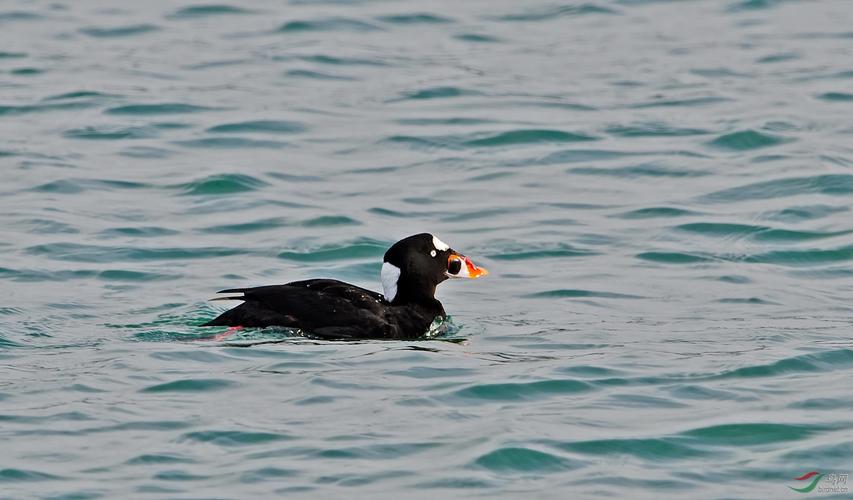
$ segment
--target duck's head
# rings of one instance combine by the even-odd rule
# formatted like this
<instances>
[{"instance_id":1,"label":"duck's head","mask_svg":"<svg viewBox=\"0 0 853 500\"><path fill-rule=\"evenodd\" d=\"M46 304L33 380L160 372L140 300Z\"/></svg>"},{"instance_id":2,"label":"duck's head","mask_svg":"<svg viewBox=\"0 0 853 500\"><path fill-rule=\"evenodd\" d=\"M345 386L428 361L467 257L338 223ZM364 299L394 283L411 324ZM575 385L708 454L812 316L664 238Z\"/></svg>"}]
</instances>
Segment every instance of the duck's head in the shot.
<instances>
[{"instance_id":1,"label":"duck's head","mask_svg":"<svg viewBox=\"0 0 853 500\"><path fill-rule=\"evenodd\" d=\"M438 284L449 278L468 278L473 279L487 275L488 271L484 268L476 266L469 258L455 251L448 245L428 232L407 237L397 242L385 253L381 274L384 295L387 300L395 304L409 303L434 298L435 289Z\"/></svg>"}]
</instances>

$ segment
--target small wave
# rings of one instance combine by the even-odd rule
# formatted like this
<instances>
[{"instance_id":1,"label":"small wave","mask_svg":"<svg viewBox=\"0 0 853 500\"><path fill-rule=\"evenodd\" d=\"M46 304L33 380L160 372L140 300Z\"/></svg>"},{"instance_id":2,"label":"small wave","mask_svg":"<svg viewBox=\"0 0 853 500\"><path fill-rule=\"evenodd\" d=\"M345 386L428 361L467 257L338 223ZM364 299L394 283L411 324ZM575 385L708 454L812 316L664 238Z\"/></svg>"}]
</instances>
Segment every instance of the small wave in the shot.
<instances>
[{"instance_id":1,"label":"small wave","mask_svg":"<svg viewBox=\"0 0 853 500\"><path fill-rule=\"evenodd\" d=\"M191 19L204 18L213 16L236 15L241 15L254 13L254 11L230 5L222 4L209 4L205 5L196 5L183 8L166 17L173 19Z\"/></svg>"},{"instance_id":2,"label":"small wave","mask_svg":"<svg viewBox=\"0 0 853 500\"><path fill-rule=\"evenodd\" d=\"M210 258L246 254L245 250L232 248L212 247L200 247L196 248L186 247L157 248L116 247L78 244L74 243L53 243L31 246L25 249L28 254L43 256L55 260L96 263L143 260L161 260Z\"/></svg>"},{"instance_id":3,"label":"small wave","mask_svg":"<svg viewBox=\"0 0 853 500\"><path fill-rule=\"evenodd\" d=\"M396 135L385 138L382 142L394 144L401 144L406 145L415 149L430 150L439 148L446 149L461 149L462 143L458 137L452 136L434 136L430 137L420 136Z\"/></svg>"},{"instance_id":4,"label":"small wave","mask_svg":"<svg viewBox=\"0 0 853 500\"><path fill-rule=\"evenodd\" d=\"M243 193L257 191L269 186L267 182L254 177L242 174L218 174L209 176L190 182L176 186L186 195L197 196L222 195Z\"/></svg>"},{"instance_id":5,"label":"small wave","mask_svg":"<svg viewBox=\"0 0 853 500\"><path fill-rule=\"evenodd\" d=\"M181 439L185 441L190 441L213 444L224 447L230 447L249 446L259 444L283 441L293 439L293 437L282 433L260 432L234 431L232 430L224 431L203 431L191 432L183 435Z\"/></svg>"},{"instance_id":6,"label":"small wave","mask_svg":"<svg viewBox=\"0 0 853 500\"><path fill-rule=\"evenodd\" d=\"M34 12L24 11L9 11L5 12L0 12L0 23L5 23L11 21L29 21L40 20L45 19L45 16L38 14Z\"/></svg>"},{"instance_id":7,"label":"small wave","mask_svg":"<svg viewBox=\"0 0 853 500\"><path fill-rule=\"evenodd\" d=\"M299 475L299 471L292 469L284 469L277 467L262 467L243 472L240 475L240 483L247 484L260 483L275 480L282 480L286 478L292 478ZM278 489L277 493L281 492L286 495Z\"/></svg>"},{"instance_id":8,"label":"small wave","mask_svg":"<svg viewBox=\"0 0 853 500\"><path fill-rule=\"evenodd\" d=\"M119 189L142 189L152 187L147 184L129 181L110 180L100 179L61 179L34 187L32 191L48 193L63 194L76 194L90 190L97 191L107 191Z\"/></svg>"},{"instance_id":9,"label":"small wave","mask_svg":"<svg viewBox=\"0 0 853 500\"><path fill-rule=\"evenodd\" d=\"M542 245L530 244L523 247L509 247L503 250L499 253L490 253L487 257L497 260L527 260L547 258L576 257L595 255L597 253L590 250L574 247L567 244L556 244Z\"/></svg>"},{"instance_id":10,"label":"small wave","mask_svg":"<svg viewBox=\"0 0 853 500\"><path fill-rule=\"evenodd\" d=\"M553 379L530 382L500 383L494 384L477 384L453 392L450 397L483 402L496 401L516 401L535 400L560 395L575 394L592 390L593 386L583 381L572 379Z\"/></svg>"},{"instance_id":11,"label":"small wave","mask_svg":"<svg viewBox=\"0 0 853 500\"><path fill-rule=\"evenodd\" d=\"M178 463L194 463L197 461L192 458L172 453L174 454L141 454L126 461L125 464L130 465L171 464Z\"/></svg>"},{"instance_id":12,"label":"small wave","mask_svg":"<svg viewBox=\"0 0 853 500\"><path fill-rule=\"evenodd\" d=\"M24 228L27 232L37 234L50 234L54 235L62 233L71 234L76 234L80 232L80 230L69 224L49 219L36 218L32 219L24 219L15 224Z\"/></svg>"},{"instance_id":13,"label":"small wave","mask_svg":"<svg viewBox=\"0 0 853 500\"><path fill-rule=\"evenodd\" d=\"M599 298L622 299L640 299L645 297L634 295L617 293L613 292L585 290L581 289L556 289L525 295L525 297L532 298Z\"/></svg>"},{"instance_id":14,"label":"small wave","mask_svg":"<svg viewBox=\"0 0 853 500\"><path fill-rule=\"evenodd\" d=\"M631 125L616 125L605 128L605 132L609 134L621 137L679 137L701 135L709 134L709 131L703 129L674 127L661 122L648 122Z\"/></svg>"},{"instance_id":15,"label":"small wave","mask_svg":"<svg viewBox=\"0 0 853 500\"><path fill-rule=\"evenodd\" d=\"M155 385L144 388L141 392L153 393L172 392L207 392L218 391L236 386L234 382L222 379L184 379Z\"/></svg>"},{"instance_id":16,"label":"small wave","mask_svg":"<svg viewBox=\"0 0 853 500\"><path fill-rule=\"evenodd\" d=\"M597 139L591 136L555 130L541 129L530 129L528 130L513 130L466 141L462 144L472 147L494 147L515 145L522 144L551 143L572 142L593 141Z\"/></svg>"},{"instance_id":17,"label":"small wave","mask_svg":"<svg viewBox=\"0 0 853 500\"><path fill-rule=\"evenodd\" d=\"M634 153L607 150L591 149L567 149L552 153L543 158L530 162L525 162L522 164L527 164L532 163L542 165L587 162L599 161L625 157L634 156Z\"/></svg>"},{"instance_id":18,"label":"small wave","mask_svg":"<svg viewBox=\"0 0 853 500\"><path fill-rule=\"evenodd\" d=\"M30 67L23 67L21 68L16 68L9 71L9 74L19 76L29 76L42 74L48 71L40 68Z\"/></svg>"},{"instance_id":19,"label":"small wave","mask_svg":"<svg viewBox=\"0 0 853 500\"><path fill-rule=\"evenodd\" d=\"M837 92L829 92L818 95L819 99L832 102L853 102L853 93Z\"/></svg>"},{"instance_id":20,"label":"small wave","mask_svg":"<svg viewBox=\"0 0 853 500\"><path fill-rule=\"evenodd\" d=\"M441 217L441 220L445 222L459 222L470 221L478 219L493 219L501 215L508 214L518 214L521 210L517 208L503 207L495 207L497 208L492 208L465 212L461 211ZM473 231L475 229L469 229L469 231ZM483 228L479 228L478 230L483 230Z\"/></svg>"},{"instance_id":21,"label":"small wave","mask_svg":"<svg viewBox=\"0 0 853 500\"><path fill-rule=\"evenodd\" d=\"M849 234L853 231L822 232L818 231L803 231L779 229L770 227L745 224L723 223L708 223L698 222L674 226L675 230L709 236L730 238L735 237L745 237L756 241L779 242L797 242L836 237Z\"/></svg>"},{"instance_id":22,"label":"small wave","mask_svg":"<svg viewBox=\"0 0 853 500\"><path fill-rule=\"evenodd\" d=\"M6 468L4 469L0 469L0 483L21 482L36 482L58 480L64 479L62 477L46 473L33 470L10 468Z\"/></svg>"},{"instance_id":23,"label":"small wave","mask_svg":"<svg viewBox=\"0 0 853 500\"><path fill-rule=\"evenodd\" d=\"M749 184L715 192L699 197L700 201L713 203L747 201L787 197L807 194L846 195L853 193L853 175L847 174L827 174L814 176L779 179Z\"/></svg>"},{"instance_id":24,"label":"small wave","mask_svg":"<svg viewBox=\"0 0 853 500\"><path fill-rule=\"evenodd\" d=\"M107 109L104 113L118 115L150 115L173 114L182 114L202 112L215 110L215 108L194 105L183 103L160 103L156 104L134 104L115 107Z\"/></svg>"},{"instance_id":25,"label":"small wave","mask_svg":"<svg viewBox=\"0 0 853 500\"><path fill-rule=\"evenodd\" d=\"M100 126L91 126L80 128L66 130L63 134L64 137L73 139L96 140L108 140L139 139L152 138L157 136L158 132L155 128L149 127L126 127L106 125Z\"/></svg>"},{"instance_id":26,"label":"small wave","mask_svg":"<svg viewBox=\"0 0 853 500\"><path fill-rule=\"evenodd\" d=\"M692 446L683 439L668 437L663 438L647 438L605 439L580 441L558 444L557 447L565 451L587 455L599 456L604 455L629 455L648 460L677 460L701 457L717 454L713 451Z\"/></svg>"},{"instance_id":27,"label":"small wave","mask_svg":"<svg viewBox=\"0 0 853 500\"><path fill-rule=\"evenodd\" d=\"M689 216L699 215L702 213L689 210L671 207L648 207L614 215L616 217L626 219L668 218L684 217Z\"/></svg>"},{"instance_id":28,"label":"small wave","mask_svg":"<svg viewBox=\"0 0 853 500\"><path fill-rule=\"evenodd\" d=\"M282 33L316 32L317 31L347 31L360 32L377 31L383 29L378 26L361 20L338 17L332 17L328 18L311 20L297 20L288 22L279 27L277 32Z\"/></svg>"},{"instance_id":29,"label":"small wave","mask_svg":"<svg viewBox=\"0 0 853 500\"><path fill-rule=\"evenodd\" d=\"M780 53L776 53L761 57L756 59L756 63L763 64L771 64L788 61L799 59L801 58L801 55L794 52L784 52Z\"/></svg>"},{"instance_id":30,"label":"small wave","mask_svg":"<svg viewBox=\"0 0 853 500\"><path fill-rule=\"evenodd\" d=\"M381 257L384 253L388 246L387 242L369 239L359 239L347 244L325 245L312 249L296 251L285 251L278 254L278 258L302 262L315 262L370 258Z\"/></svg>"},{"instance_id":31,"label":"small wave","mask_svg":"<svg viewBox=\"0 0 853 500\"><path fill-rule=\"evenodd\" d=\"M738 72L728 68L722 67L712 67L708 68L700 68L692 69L689 73L706 78L742 78L749 77L749 74Z\"/></svg>"},{"instance_id":32,"label":"small wave","mask_svg":"<svg viewBox=\"0 0 853 500\"><path fill-rule=\"evenodd\" d=\"M725 304L736 304L759 305L780 305L779 303L759 298L760 297L752 297L740 298L734 297L732 298L724 298L716 300L715 302Z\"/></svg>"},{"instance_id":33,"label":"small wave","mask_svg":"<svg viewBox=\"0 0 853 500\"><path fill-rule=\"evenodd\" d=\"M482 92L464 88L451 86L442 86L438 87L432 87L416 90L405 91L400 100L425 100L451 98L457 97L482 95Z\"/></svg>"},{"instance_id":34,"label":"small wave","mask_svg":"<svg viewBox=\"0 0 853 500\"><path fill-rule=\"evenodd\" d=\"M679 252L664 252L654 251L652 252L644 252L636 255L637 258L648 261L669 264L688 264L714 262L712 261L716 260L708 256L693 253Z\"/></svg>"},{"instance_id":35,"label":"small wave","mask_svg":"<svg viewBox=\"0 0 853 500\"><path fill-rule=\"evenodd\" d=\"M320 80L354 81L358 79L350 76L348 76L301 69L296 70L289 70L285 73L288 77L297 78L302 78Z\"/></svg>"},{"instance_id":36,"label":"small wave","mask_svg":"<svg viewBox=\"0 0 853 500\"><path fill-rule=\"evenodd\" d=\"M303 61L319 64L330 65L377 66L385 66L389 64L380 59L371 59L348 57L331 56L324 54L316 54L314 55L307 55L297 56L297 58Z\"/></svg>"},{"instance_id":37,"label":"small wave","mask_svg":"<svg viewBox=\"0 0 853 500\"><path fill-rule=\"evenodd\" d=\"M430 442L432 443L402 443L382 444L342 448L329 448L318 451L315 455L322 458L345 459L353 460L351 459L390 460L397 459L419 453L440 446L440 443Z\"/></svg>"},{"instance_id":38,"label":"small wave","mask_svg":"<svg viewBox=\"0 0 853 500\"><path fill-rule=\"evenodd\" d=\"M562 17L607 14L611 15L620 13L618 11L598 5L590 4L570 5L528 9L525 11L514 14L509 14L497 17L496 20L502 21L519 22L529 22L548 21Z\"/></svg>"},{"instance_id":39,"label":"small wave","mask_svg":"<svg viewBox=\"0 0 853 500\"><path fill-rule=\"evenodd\" d=\"M115 227L102 230L99 235L106 238L124 238L128 237L141 238L146 238L168 236L179 234L179 231L163 227L153 226L136 226L132 227Z\"/></svg>"},{"instance_id":40,"label":"small wave","mask_svg":"<svg viewBox=\"0 0 853 500\"><path fill-rule=\"evenodd\" d=\"M107 270L103 271L93 270L60 270L50 271L38 269L12 269L0 267L0 278L21 282L60 282L77 279L89 279L94 278L106 281L113 281L136 282L174 280L182 277L179 275L127 270Z\"/></svg>"},{"instance_id":41,"label":"small wave","mask_svg":"<svg viewBox=\"0 0 853 500\"><path fill-rule=\"evenodd\" d=\"M99 271L91 270L64 270L50 271L38 269L13 269L4 267L0 267L0 278L20 282L61 282L76 279L91 278L97 275Z\"/></svg>"},{"instance_id":42,"label":"small wave","mask_svg":"<svg viewBox=\"0 0 853 500\"><path fill-rule=\"evenodd\" d=\"M215 234L242 234L276 229L281 227L287 225L286 221L281 218L266 218L244 223L230 224L212 226L200 229L201 232Z\"/></svg>"},{"instance_id":43,"label":"small wave","mask_svg":"<svg viewBox=\"0 0 853 500\"><path fill-rule=\"evenodd\" d=\"M349 225L360 225L361 222L347 216L338 215L336 216L321 216L305 220L300 223L301 226L306 227L325 227Z\"/></svg>"},{"instance_id":44,"label":"small wave","mask_svg":"<svg viewBox=\"0 0 853 500\"><path fill-rule=\"evenodd\" d=\"M853 260L853 246L845 246L840 248L830 249L779 250L746 256L742 260L746 262L753 263L775 264L789 266L808 266L818 264L822 264L842 262Z\"/></svg>"},{"instance_id":45,"label":"small wave","mask_svg":"<svg viewBox=\"0 0 853 500\"><path fill-rule=\"evenodd\" d=\"M539 473L556 472L578 468L579 466L568 459L544 452L523 447L504 447L492 451L476 459L474 465L478 467L503 474L510 473Z\"/></svg>"},{"instance_id":46,"label":"small wave","mask_svg":"<svg viewBox=\"0 0 853 500\"><path fill-rule=\"evenodd\" d=\"M453 36L455 39L464 41L468 42L479 43L498 43L502 41L500 38L494 36L477 33L461 33Z\"/></svg>"},{"instance_id":47,"label":"small wave","mask_svg":"<svg viewBox=\"0 0 853 500\"><path fill-rule=\"evenodd\" d=\"M591 141L598 140L594 137L585 135L554 130L515 130L498 133L480 133L460 135L430 136L417 136L397 135L386 138L384 142L404 144L421 149L432 149L436 148L451 149L519 146L524 145L566 143Z\"/></svg>"},{"instance_id":48,"label":"small wave","mask_svg":"<svg viewBox=\"0 0 853 500\"><path fill-rule=\"evenodd\" d=\"M835 214L845 212L851 210L845 206L817 205L809 205L807 206L795 206L789 207L776 211L764 213L762 218L786 222L797 222L817 219L829 216Z\"/></svg>"},{"instance_id":49,"label":"small wave","mask_svg":"<svg viewBox=\"0 0 853 500\"><path fill-rule=\"evenodd\" d=\"M7 115L13 115L57 111L83 109L95 106L95 103L83 101L65 102L60 103L54 102L38 104L22 105L0 105L0 116Z\"/></svg>"},{"instance_id":50,"label":"small wave","mask_svg":"<svg viewBox=\"0 0 853 500\"><path fill-rule=\"evenodd\" d=\"M258 133L289 134L303 132L307 129L306 125L300 122L277 120L257 120L251 121L228 123L214 126L207 129L207 133Z\"/></svg>"},{"instance_id":51,"label":"small wave","mask_svg":"<svg viewBox=\"0 0 853 500\"><path fill-rule=\"evenodd\" d=\"M204 138L178 141L172 143L181 146L194 148L233 149L247 148L250 149L260 148L269 149L280 149L289 145L285 142L269 140L259 140L249 139L242 137L208 137Z\"/></svg>"},{"instance_id":52,"label":"small wave","mask_svg":"<svg viewBox=\"0 0 853 500\"><path fill-rule=\"evenodd\" d=\"M712 105L730 101L730 99L717 96L705 96L700 97L677 99L661 99L632 105L631 108L640 109L663 107L696 107Z\"/></svg>"},{"instance_id":53,"label":"small wave","mask_svg":"<svg viewBox=\"0 0 853 500\"><path fill-rule=\"evenodd\" d=\"M131 146L121 150L120 154L127 157L145 159L163 159L171 157L178 153L174 151L158 147L140 146Z\"/></svg>"},{"instance_id":54,"label":"small wave","mask_svg":"<svg viewBox=\"0 0 853 500\"><path fill-rule=\"evenodd\" d=\"M82 90L80 91L74 91L53 95L43 98L43 101L70 100L85 99L95 100L99 99L116 98L121 96L117 94L112 94L93 91L88 91Z\"/></svg>"},{"instance_id":55,"label":"small wave","mask_svg":"<svg viewBox=\"0 0 853 500\"><path fill-rule=\"evenodd\" d=\"M701 427L680 433L679 436L701 443L706 446L752 446L802 440L830 429L825 426L801 424L786 424L762 422L760 423L738 423Z\"/></svg>"},{"instance_id":56,"label":"small wave","mask_svg":"<svg viewBox=\"0 0 853 500\"><path fill-rule=\"evenodd\" d=\"M608 168L600 167L577 167L566 170L569 173L583 175L591 175L608 176L629 178L636 177L699 177L709 175L707 171L668 167L652 163L645 163L647 164L634 165L623 167Z\"/></svg>"},{"instance_id":57,"label":"small wave","mask_svg":"<svg viewBox=\"0 0 853 500\"><path fill-rule=\"evenodd\" d=\"M434 118L402 118L395 121L398 123L404 125L429 126L442 125L479 125L496 123L495 121L481 118L455 117L448 117L446 118L440 117Z\"/></svg>"},{"instance_id":58,"label":"small wave","mask_svg":"<svg viewBox=\"0 0 853 500\"><path fill-rule=\"evenodd\" d=\"M426 13L414 13L410 14L401 14L380 16L376 19L386 23L404 25L419 24L441 24L452 23L453 19L447 17Z\"/></svg>"},{"instance_id":59,"label":"small wave","mask_svg":"<svg viewBox=\"0 0 853 500\"><path fill-rule=\"evenodd\" d=\"M783 0L739 0L727 6L726 10L730 12L751 11L771 8L781 4Z\"/></svg>"},{"instance_id":60,"label":"small wave","mask_svg":"<svg viewBox=\"0 0 853 500\"><path fill-rule=\"evenodd\" d=\"M153 272L139 271L121 269L117 270L108 270L97 272L97 278L104 281L135 282L164 281L171 281L183 278L178 274L168 274Z\"/></svg>"},{"instance_id":61,"label":"small wave","mask_svg":"<svg viewBox=\"0 0 853 500\"><path fill-rule=\"evenodd\" d=\"M108 28L102 28L94 27L81 29L80 32L87 35L98 38L111 38L132 36L150 33L161 30L158 26L151 24L135 24L131 25Z\"/></svg>"},{"instance_id":62,"label":"small wave","mask_svg":"<svg viewBox=\"0 0 853 500\"><path fill-rule=\"evenodd\" d=\"M193 474L180 470L165 470L157 472L152 475L152 479L159 481L171 482L194 481L210 480L214 476L206 475ZM175 489L164 489L161 487L157 487L147 490L143 487L138 490L140 492L155 492L161 494L166 492L175 493Z\"/></svg>"},{"instance_id":63,"label":"small wave","mask_svg":"<svg viewBox=\"0 0 853 500\"><path fill-rule=\"evenodd\" d=\"M791 140L780 136L760 132L755 130L744 130L719 136L707 144L718 148L736 151L744 151L773 146L785 143Z\"/></svg>"}]
</instances>

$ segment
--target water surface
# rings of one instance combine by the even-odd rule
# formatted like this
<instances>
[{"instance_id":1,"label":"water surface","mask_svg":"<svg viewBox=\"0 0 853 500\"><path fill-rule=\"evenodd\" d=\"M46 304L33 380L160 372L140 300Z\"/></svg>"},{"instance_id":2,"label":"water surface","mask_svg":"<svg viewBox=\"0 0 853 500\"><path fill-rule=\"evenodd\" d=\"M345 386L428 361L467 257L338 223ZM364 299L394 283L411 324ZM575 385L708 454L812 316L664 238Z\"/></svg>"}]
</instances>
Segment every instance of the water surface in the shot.
<instances>
[{"instance_id":1,"label":"water surface","mask_svg":"<svg viewBox=\"0 0 853 500\"><path fill-rule=\"evenodd\" d=\"M850 209L853 192L853 13L847 1L641 0L570 2L257 1L248 3L12 1L0 4L0 286L0 416L2 496L49 498L444 497L615 497L756 498L786 495L805 471L853 473L851 417L853 231ZM487 279L441 285L439 297L454 319L450 336L417 342L319 343L276 330L245 332L220 342L198 327L226 306L205 301L218 289L326 276L377 289L382 253L397 238L429 230L493 271Z\"/></svg>"}]
</instances>

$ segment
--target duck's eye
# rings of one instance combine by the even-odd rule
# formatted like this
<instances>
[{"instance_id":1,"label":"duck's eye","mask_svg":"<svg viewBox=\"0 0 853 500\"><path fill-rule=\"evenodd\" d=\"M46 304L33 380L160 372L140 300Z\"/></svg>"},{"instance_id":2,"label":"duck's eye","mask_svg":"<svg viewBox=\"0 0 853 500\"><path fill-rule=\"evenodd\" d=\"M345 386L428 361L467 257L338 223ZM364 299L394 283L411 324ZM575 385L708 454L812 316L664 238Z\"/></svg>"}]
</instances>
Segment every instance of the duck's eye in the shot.
<instances>
[{"instance_id":1,"label":"duck's eye","mask_svg":"<svg viewBox=\"0 0 853 500\"><path fill-rule=\"evenodd\" d=\"M437 253L436 250L431 250L430 254L431 256L432 257L436 257Z\"/></svg>"},{"instance_id":2,"label":"duck's eye","mask_svg":"<svg viewBox=\"0 0 853 500\"><path fill-rule=\"evenodd\" d=\"M453 259L449 261L448 266L448 273L452 274L453 275L457 275L461 270L462 261L458 259Z\"/></svg>"}]
</instances>

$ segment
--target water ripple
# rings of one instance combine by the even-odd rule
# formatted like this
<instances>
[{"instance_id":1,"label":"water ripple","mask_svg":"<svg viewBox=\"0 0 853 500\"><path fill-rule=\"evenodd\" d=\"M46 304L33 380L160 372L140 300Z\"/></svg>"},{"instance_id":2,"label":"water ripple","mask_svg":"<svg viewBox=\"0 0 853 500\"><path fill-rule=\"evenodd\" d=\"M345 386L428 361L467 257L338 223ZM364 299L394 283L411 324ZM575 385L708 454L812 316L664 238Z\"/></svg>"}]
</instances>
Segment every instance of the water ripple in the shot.
<instances>
[{"instance_id":1,"label":"water ripple","mask_svg":"<svg viewBox=\"0 0 853 500\"><path fill-rule=\"evenodd\" d=\"M134 36L154 32L160 29L158 26L151 24L133 24L123 26L106 28L96 27L84 28L79 31L82 33L97 38L110 38Z\"/></svg>"},{"instance_id":2,"label":"water ripple","mask_svg":"<svg viewBox=\"0 0 853 500\"><path fill-rule=\"evenodd\" d=\"M328 245L307 249L294 251L285 251L278 254L279 259L291 260L301 262L316 262L357 259L381 257L385 252L388 246L387 242L369 239L360 239L347 243Z\"/></svg>"},{"instance_id":3,"label":"water ripple","mask_svg":"<svg viewBox=\"0 0 853 500\"><path fill-rule=\"evenodd\" d=\"M249 446L257 444L283 441L294 439L290 436L282 433L260 432L252 432L228 430L222 430L220 431L199 431L187 433L182 436L182 440L209 443L224 447L229 447Z\"/></svg>"},{"instance_id":4,"label":"water ripple","mask_svg":"<svg viewBox=\"0 0 853 500\"><path fill-rule=\"evenodd\" d=\"M210 258L243 254L245 250L231 248L209 247L199 247L195 248L187 247L157 248L116 247L57 242L48 244L36 245L26 248L26 252L32 255L38 255L55 260L98 263L103 262L131 261Z\"/></svg>"},{"instance_id":5,"label":"water ripple","mask_svg":"<svg viewBox=\"0 0 853 500\"><path fill-rule=\"evenodd\" d=\"M270 185L262 180L254 177L242 174L216 174L183 184L177 186L185 195L199 196L222 195L243 193L260 190Z\"/></svg>"},{"instance_id":6,"label":"water ripple","mask_svg":"<svg viewBox=\"0 0 853 500\"><path fill-rule=\"evenodd\" d=\"M380 21L392 24L408 25L415 24L440 24L453 22L454 21L450 18L430 13L412 13L410 14L400 14L381 16L378 18Z\"/></svg>"},{"instance_id":7,"label":"water ripple","mask_svg":"<svg viewBox=\"0 0 853 500\"><path fill-rule=\"evenodd\" d=\"M531 9L515 14L508 14L496 18L501 21L524 22L536 22L547 21L567 16L580 16L602 14L618 14L616 10L593 4L584 4L576 5L569 4L557 6Z\"/></svg>"},{"instance_id":8,"label":"water ripple","mask_svg":"<svg viewBox=\"0 0 853 500\"><path fill-rule=\"evenodd\" d=\"M497 401L513 401L534 400L559 395L566 395L575 394L592 390L592 385L579 380L569 379L559 380L554 379L540 381L520 383L478 384L451 393L454 398L465 400L471 403Z\"/></svg>"},{"instance_id":9,"label":"water ripple","mask_svg":"<svg viewBox=\"0 0 853 500\"><path fill-rule=\"evenodd\" d=\"M276 30L280 33L294 33L320 31L352 31L359 32L376 31L381 29L379 26L363 21L355 19L339 17L331 17L327 18L310 20L299 20L289 21Z\"/></svg>"},{"instance_id":10,"label":"water ripple","mask_svg":"<svg viewBox=\"0 0 853 500\"><path fill-rule=\"evenodd\" d=\"M728 203L787 197L809 194L821 194L841 196L853 193L853 175L845 174L825 174L823 175L786 178L748 184L711 193L700 197L700 201L712 203Z\"/></svg>"},{"instance_id":11,"label":"water ripple","mask_svg":"<svg viewBox=\"0 0 853 500\"><path fill-rule=\"evenodd\" d=\"M699 222L675 226L675 230L709 236L730 238L735 237L749 238L757 241L780 242L797 242L836 237L851 234L853 231L838 231L832 232L788 230L756 225L724 223L708 223Z\"/></svg>"},{"instance_id":12,"label":"water ripple","mask_svg":"<svg viewBox=\"0 0 853 500\"><path fill-rule=\"evenodd\" d=\"M104 112L108 114L119 115L143 115L182 114L209 111L216 109L211 107L193 105L184 103L159 103L157 104L134 104L109 108Z\"/></svg>"},{"instance_id":13,"label":"water ripple","mask_svg":"<svg viewBox=\"0 0 853 500\"><path fill-rule=\"evenodd\" d=\"M191 19L204 18L214 16L249 14L255 12L237 6L222 4L209 4L205 5L196 5L179 9L168 17L174 19Z\"/></svg>"},{"instance_id":14,"label":"water ripple","mask_svg":"<svg viewBox=\"0 0 853 500\"><path fill-rule=\"evenodd\" d=\"M777 145L788 141L789 139L775 135L764 133L754 130L744 130L723 135L718 137L710 142L709 145L719 148L737 151L749 150Z\"/></svg>"},{"instance_id":15,"label":"water ripple","mask_svg":"<svg viewBox=\"0 0 853 500\"><path fill-rule=\"evenodd\" d=\"M257 120L253 121L237 122L223 124L208 128L206 132L213 133L258 133L289 134L296 133L305 131L307 127L303 123L291 121L273 120Z\"/></svg>"}]
</instances>

